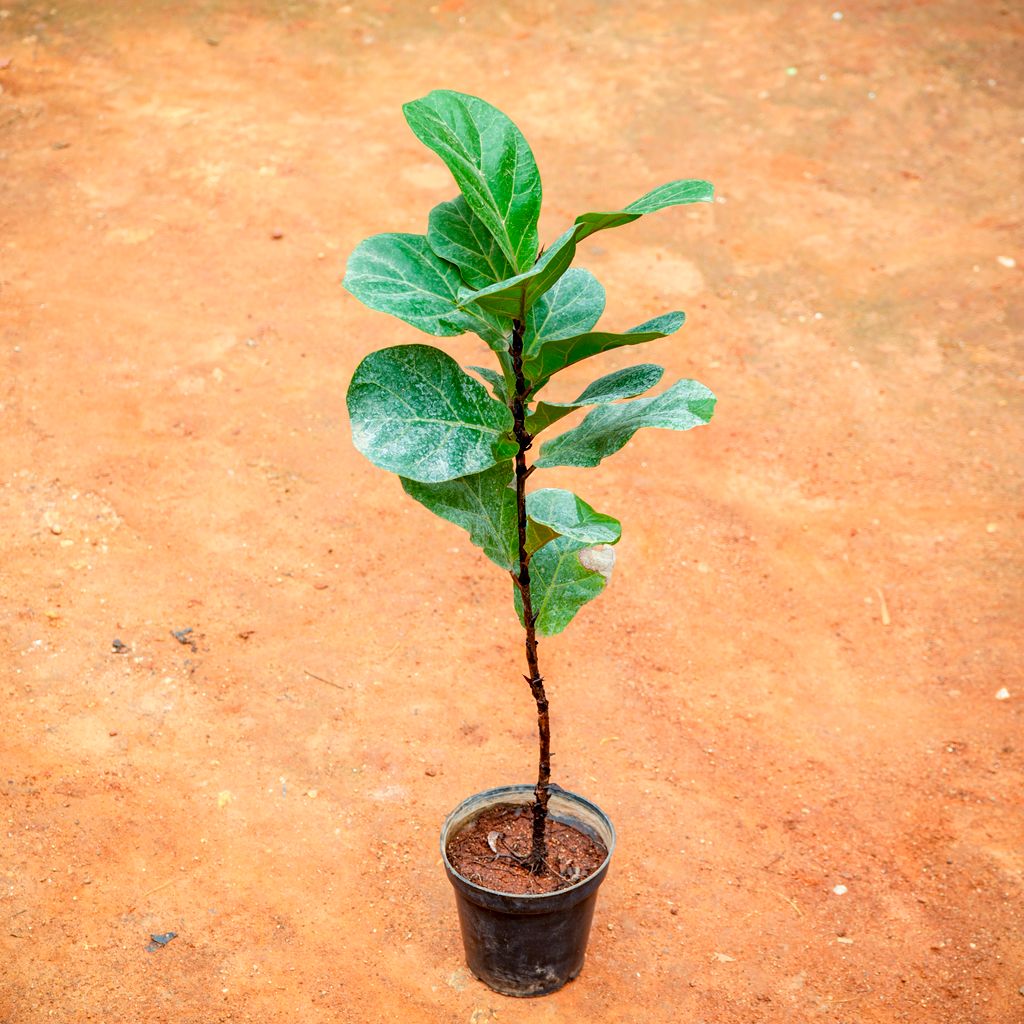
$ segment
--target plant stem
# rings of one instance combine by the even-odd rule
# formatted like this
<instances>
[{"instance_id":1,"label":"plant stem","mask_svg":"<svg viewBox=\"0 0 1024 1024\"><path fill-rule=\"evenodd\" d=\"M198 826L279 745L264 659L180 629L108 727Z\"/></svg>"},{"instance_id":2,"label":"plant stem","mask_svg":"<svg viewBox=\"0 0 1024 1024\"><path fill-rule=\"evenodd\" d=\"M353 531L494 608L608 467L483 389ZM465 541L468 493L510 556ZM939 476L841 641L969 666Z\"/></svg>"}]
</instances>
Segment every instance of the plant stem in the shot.
<instances>
[{"instance_id":1,"label":"plant stem","mask_svg":"<svg viewBox=\"0 0 1024 1024\"><path fill-rule=\"evenodd\" d=\"M532 470L526 463L526 453L532 445L533 439L525 427L526 407L529 388L523 373L523 321L519 319L513 322L511 351L515 388L511 402L514 424L514 435L519 447L515 460L519 572L513 575L521 595L525 633L525 648L529 674L526 678L537 707L539 742L538 774L533 811L531 850L525 864L532 873L539 874L545 870L547 855L545 832L550 778L550 726L547 700L537 657L536 618L532 606L529 564L530 559L527 551L526 480Z\"/></svg>"}]
</instances>

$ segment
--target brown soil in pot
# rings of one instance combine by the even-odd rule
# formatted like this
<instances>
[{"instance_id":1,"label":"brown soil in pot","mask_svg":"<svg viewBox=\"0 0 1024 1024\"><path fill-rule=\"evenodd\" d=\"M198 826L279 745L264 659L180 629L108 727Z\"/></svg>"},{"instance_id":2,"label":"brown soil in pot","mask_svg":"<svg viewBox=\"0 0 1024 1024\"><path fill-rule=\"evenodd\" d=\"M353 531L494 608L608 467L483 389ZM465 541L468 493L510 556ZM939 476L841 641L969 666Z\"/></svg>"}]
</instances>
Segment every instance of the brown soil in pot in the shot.
<instances>
[{"instance_id":1,"label":"brown soil in pot","mask_svg":"<svg viewBox=\"0 0 1024 1024\"><path fill-rule=\"evenodd\" d=\"M607 849L603 844L573 827L548 817L545 831L548 850L545 873L534 875L521 864L531 850L532 814L529 806L507 804L488 809L453 837L447 847L448 858L460 875L488 889L515 894L538 894L554 892L576 884L593 874L607 858Z\"/></svg>"}]
</instances>

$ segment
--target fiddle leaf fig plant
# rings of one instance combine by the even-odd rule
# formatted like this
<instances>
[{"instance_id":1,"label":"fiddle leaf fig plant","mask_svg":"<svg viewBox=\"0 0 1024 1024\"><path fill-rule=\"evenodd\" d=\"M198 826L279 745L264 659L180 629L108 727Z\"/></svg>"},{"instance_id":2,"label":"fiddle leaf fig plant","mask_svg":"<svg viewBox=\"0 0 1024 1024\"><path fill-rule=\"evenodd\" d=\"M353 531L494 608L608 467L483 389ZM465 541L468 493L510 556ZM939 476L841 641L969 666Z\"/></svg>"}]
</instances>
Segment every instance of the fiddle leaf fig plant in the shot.
<instances>
[{"instance_id":1,"label":"fiddle leaf fig plant","mask_svg":"<svg viewBox=\"0 0 1024 1024\"><path fill-rule=\"evenodd\" d=\"M683 380L652 396L665 371L647 362L598 377L571 402L542 399L540 393L556 374L594 355L672 335L685 323L683 312L670 311L622 333L596 329L605 307L605 289L589 271L572 266L578 244L596 232L624 225L663 208L713 200L711 183L684 179L660 186L616 211L583 213L546 250L539 250L538 225L542 194L539 172L526 139L507 116L481 99L451 91L436 91L403 107L412 132L447 165L461 193L430 211L425 234L385 233L366 239L350 254L343 285L369 308L388 313L435 338L475 333L495 352L495 366L462 368L450 355L425 343L397 345L371 353L357 366L347 394L354 444L374 465L397 474L406 493L437 515L467 530L471 542L512 579L514 605L524 632L528 682L538 710L539 752L530 853L523 866L539 874L546 860L545 827L550 781L550 733L547 696L538 664L538 637L557 634L607 586L622 525L567 489L526 487L535 469L562 466L593 467L622 448L643 426L683 431L709 422L716 402L710 390L694 380ZM528 462L539 437L567 415L592 406L578 425L540 443L536 459Z\"/></svg>"}]
</instances>

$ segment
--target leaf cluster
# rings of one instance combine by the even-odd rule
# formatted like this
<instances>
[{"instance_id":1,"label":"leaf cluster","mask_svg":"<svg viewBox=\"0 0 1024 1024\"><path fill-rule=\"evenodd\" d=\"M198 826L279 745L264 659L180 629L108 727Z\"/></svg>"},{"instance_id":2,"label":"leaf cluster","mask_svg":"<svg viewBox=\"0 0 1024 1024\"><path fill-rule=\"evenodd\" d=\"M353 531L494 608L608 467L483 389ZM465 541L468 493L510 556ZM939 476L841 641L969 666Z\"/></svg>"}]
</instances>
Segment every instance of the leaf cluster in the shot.
<instances>
[{"instance_id":1,"label":"leaf cluster","mask_svg":"<svg viewBox=\"0 0 1024 1024\"><path fill-rule=\"evenodd\" d=\"M712 185L696 179L666 183L616 211L584 213L545 250L539 250L538 225L543 190L535 159L522 133L506 115L479 98L449 91L436 91L403 107L412 132L447 165L461 193L430 211L425 234L385 233L364 240L349 257L343 286L367 306L390 314L436 338L475 333L495 352L496 367L469 367L490 387L490 392L446 353L430 345L399 345L372 353L358 365L347 395L355 446L375 465L398 474L407 493L436 514L460 526L494 563L514 574L520 567L513 460L521 448L512 428L517 379L510 348L514 329L522 343L519 400L525 400L525 430L530 442L575 409L593 407L577 426L541 444L535 467L594 466L623 447L641 426L683 430L709 422L716 399L704 385L684 379L654 397L646 394L660 382L664 369L651 363L632 366L596 379L572 402L544 401L539 393L561 370L600 353L668 336L683 326L685 314L671 311L622 333L596 329L606 303L603 285L587 270L572 266L578 244L596 232L620 226L667 207L712 200ZM604 590L606 575L582 552L595 545L616 544L622 532L618 520L598 512L570 491L545 487L526 495L526 539L537 631L545 636L562 631L582 605ZM522 617L519 591L513 592Z\"/></svg>"}]
</instances>

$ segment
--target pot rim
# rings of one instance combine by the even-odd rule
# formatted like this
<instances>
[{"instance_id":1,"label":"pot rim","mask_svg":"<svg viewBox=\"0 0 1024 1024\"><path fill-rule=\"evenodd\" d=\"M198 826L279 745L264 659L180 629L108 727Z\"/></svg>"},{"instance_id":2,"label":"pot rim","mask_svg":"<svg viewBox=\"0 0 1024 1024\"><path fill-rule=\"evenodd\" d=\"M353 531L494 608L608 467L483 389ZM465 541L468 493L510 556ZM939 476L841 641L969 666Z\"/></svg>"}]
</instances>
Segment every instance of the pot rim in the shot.
<instances>
[{"instance_id":1,"label":"pot rim","mask_svg":"<svg viewBox=\"0 0 1024 1024\"><path fill-rule=\"evenodd\" d=\"M601 836L597 837L607 849L606 857L594 871L571 886L544 893L511 893L503 890L491 889L469 879L456 870L449 860L446 847L449 834L461 809L470 802L492 797L488 806L504 803L531 803L535 787L530 784L511 784L482 791L463 799L447 816L442 826L440 836L440 849L443 863L448 873L470 888L481 892L531 902L538 902L555 897L563 897L602 878L606 872L616 845L616 832L610 817L596 804L584 797L564 789L556 784L550 784L549 789L552 796L557 796L582 806L598 816L607 829L609 838L608 842ZM508 798L521 795L529 795L529 801L518 801ZM580 823L566 822L575 828Z\"/></svg>"}]
</instances>

